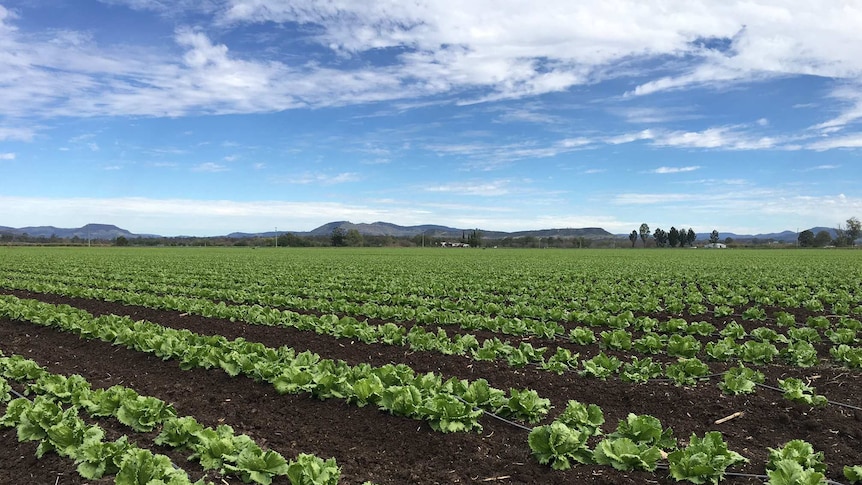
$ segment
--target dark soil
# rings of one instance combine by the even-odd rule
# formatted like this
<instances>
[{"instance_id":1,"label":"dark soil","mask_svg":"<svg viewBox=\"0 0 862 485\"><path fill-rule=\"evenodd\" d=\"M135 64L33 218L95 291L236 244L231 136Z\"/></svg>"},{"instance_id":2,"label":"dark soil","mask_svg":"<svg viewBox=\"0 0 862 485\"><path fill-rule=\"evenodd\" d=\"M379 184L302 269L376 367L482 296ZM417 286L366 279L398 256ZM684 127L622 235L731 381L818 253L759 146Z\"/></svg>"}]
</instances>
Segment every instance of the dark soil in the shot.
<instances>
[{"instance_id":1,"label":"dark soil","mask_svg":"<svg viewBox=\"0 0 862 485\"><path fill-rule=\"evenodd\" d=\"M392 416L369 407L361 408L337 400L319 401L307 395L280 396L269 386L242 377L232 378L219 370L181 371L175 361L164 362L156 357L26 323L0 320L0 351L21 354L59 373L84 375L95 387L106 387L119 383L173 403L181 415L192 415L205 425L228 424L288 458L302 452L335 458L342 469L342 483L361 483L367 479L380 484L425 483L605 483L610 484L675 483L664 471L623 473L606 466L579 466L563 473L538 464L530 454L525 431L486 416L481 433L444 434L432 431L426 423ZM655 415L682 440L713 430L721 431L730 447L752 461L728 471L763 474L768 446L775 448L792 439L804 439L826 455L829 479L842 481L842 466L862 464L862 412L832 405L814 409L785 400L779 393L763 389L752 395L731 397L722 394L713 381L694 387L676 387L670 383L629 384L616 379L603 381L570 373L561 376L533 368L514 369L502 363L475 362L470 359L427 352L407 352L401 347L364 344L286 328L264 327L93 300L1 290L19 296L72 305L95 314L114 313L200 333L239 337L273 346L286 345L350 363L406 363L419 372L432 371L468 379L483 377L497 388L534 388L555 405L547 421L561 412L569 398L599 405L605 413L607 433L629 413ZM83 483L70 463L55 456L35 461L33 443L18 444L13 431L3 430L0 463L0 483L63 483ZM771 364L760 368L771 384L787 376L806 378L830 400L860 406L860 372L826 366L804 369ZM761 479L730 477L722 483L743 484L763 483ZM745 415L716 426L713 421L742 410ZM727 364L710 364L714 371L723 371ZM284 477L274 483L289 483Z\"/></svg>"}]
</instances>

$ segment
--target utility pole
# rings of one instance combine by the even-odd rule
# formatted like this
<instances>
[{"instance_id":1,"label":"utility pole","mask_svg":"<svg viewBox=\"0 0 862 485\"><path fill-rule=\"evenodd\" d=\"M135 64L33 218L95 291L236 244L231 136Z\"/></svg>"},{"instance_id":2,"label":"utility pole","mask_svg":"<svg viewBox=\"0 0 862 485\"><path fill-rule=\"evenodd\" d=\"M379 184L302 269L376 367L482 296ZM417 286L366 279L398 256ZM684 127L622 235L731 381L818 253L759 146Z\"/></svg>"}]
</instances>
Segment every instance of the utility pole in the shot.
<instances>
[{"instance_id":1,"label":"utility pole","mask_svg":"<svg viewBox=\"0 0 862 485\"><path fill-rule=\"evenodd\" d=\"M275 248L279 247L278 246L278 230L276 225L275 230Z\"/></svg>"}]
</instances>

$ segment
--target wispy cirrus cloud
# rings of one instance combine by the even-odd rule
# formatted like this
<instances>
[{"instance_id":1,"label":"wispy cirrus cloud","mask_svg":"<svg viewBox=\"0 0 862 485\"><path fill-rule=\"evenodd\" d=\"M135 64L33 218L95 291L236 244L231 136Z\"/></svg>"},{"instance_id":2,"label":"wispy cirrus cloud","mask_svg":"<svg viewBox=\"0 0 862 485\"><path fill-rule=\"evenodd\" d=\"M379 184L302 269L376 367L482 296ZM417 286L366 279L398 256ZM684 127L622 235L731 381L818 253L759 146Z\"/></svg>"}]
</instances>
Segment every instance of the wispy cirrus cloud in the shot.
<instances>
[{"instance_id":1,"label":"wispy cirrus cloud","mask_svg":"<svg viewBox=\"0 0 862 485\"><path fill-rule=\"evenodd\" d=\"M648 173L661 174L671 174L692 172L700 169L700 166L691 166L675 167L664 166L651 170L649 170Z\"/></svg>"},{"instance_id":2,"label":"wispy cirrus cloud","mask_svg":"<svg viewBox=\"0 0 862 485\"><path fill-rule=\"evenodd\" d=\"M17 157L15 153L8 152L10 153L0 153L0 160L13 160Z\"/></svg>"},{"instance_id":3,"label":"wispy cirrus cloud","mask_svg":"<svg viewBox=\"0 0 862 485\"><path fill-rule=\"evenodd\" d=\"M795 170L801 172L808 172L826 170L832 170L839 169L842 165L830 164L823 164L815 166L800 169Z\"/></svg>"},{"instance_id":4,"label":"wispy cirrus cloud","mask_svg":"<svg viewBox=\"0 0 862 485\"><path fill-rule=\"evenodd\" d=\"M479 196L487 197L507 195L512 192L511 181L506 179L498 179L500 180L482 181L478 180L474 181L460 182L454 182L442 184L430 185L423 188L424 192L441 193L451 193L460 195Z\"/></svg>"},{"instance_id":5,"label":"wispy cirrus cloud","mask_svg":"<svg viewBox=\"0 0 862 485\"><path fill-rule=\"evenodd\" d=\"M345 172L334 174L319 172L304 172L299 174L287 176L275 177L274 180L277 183L282 183L300 185L333 185L358 181L362 178L359 173L353 172Z\"/></svg>"},{"instance_id":6,"label":"wispy cirrus cloud","mask_svg":"<svg viewBox=\"0 0 862 485\"><path fill-rule=\"evenodd\" d=\"M195 172L203 172L214 173L228 171L229 169L227 166L213 162L205 162L193 166L191 170Z\"/></svg>"}]
</instances>

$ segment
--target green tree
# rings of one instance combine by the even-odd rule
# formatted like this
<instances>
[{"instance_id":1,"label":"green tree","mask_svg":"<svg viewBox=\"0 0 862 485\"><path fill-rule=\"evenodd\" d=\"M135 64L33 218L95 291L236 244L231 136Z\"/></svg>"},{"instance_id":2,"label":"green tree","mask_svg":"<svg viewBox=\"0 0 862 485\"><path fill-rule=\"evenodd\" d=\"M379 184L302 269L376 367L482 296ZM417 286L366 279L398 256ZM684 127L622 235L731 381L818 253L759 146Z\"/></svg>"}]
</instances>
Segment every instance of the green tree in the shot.
<instances>
[{"instance_id":1,"label":"green tree","mask_svg":"<svg viewBox=\"0 0 862 485\"><path fill-rule=\"evenodd\" d=\"M694 244L697 239L697 235L696 234L693 230L692 228L689 228L686 235L686 243L690 246Z\"/></svg>"},{"instance_id":2,"label":"green tree","mask_svg":"<svg viewBox=\"0 0 862 485\"><path fill-rule=\"evenodd\" d=\"M646 223L642 223L640 226L639 231L639 235L645 248L646 246L646 241L648 237L649 237L651 232L649 227Z\"/></svg>"},{"instance_id":3,"label":"green tree","mask_svg":"<svg viewBox=\"0 0 862 485\"><path fill-rule=\"evenodd\" d=\"M118 246L128 246L129 242L127 238L123 236L118 236L115 240L115 245Z\"/></svg>"},{"instance_id":4,"label":"green tree","mask_svg":"<svg viewBox=\"0 0 862 485\"><path fill-rule=\"evenodd\" d=\"M813 242L814 247L823 247L828 245L832 242L832 238L829 232L825 230L820 230L815 236Z\"/></svg>"},{"instance_id":5,"label":"green tree","mask_svg":"<svg viewBox=\"0 0 862 485\"><path fill-rule=\"evenodd\" d=\"M467 239L467 243L472 247L480 247L482 242L482 236L481 232L477 230L473 230Z\"/></svg>"},{"instance_id":6,"label":"green tree","mask_svg":"<svg viewBox=\"0 0 862 485\"><path fill-rule=\"evenodd\" d=\"M673 226L668 232L668 242L671 247L676 247L679 242L680 234L678 230Z\"/></svg>"},{"instance_id":7,"label":"green tree","mask_svg":"<svg viewBox=\"0 0 862 485\"><path fill-rule=\"evenodd\" d=\"M345 245L346 231L340 226L333 229L331 236L331 242L332 246L336 246L337 247Z\"/></svg>"},{"instance_id":8,"label":"green tree","mask_svg":"<svg viewBox=\"0 0 862 485\"><path fill-rule=\"evenodd\" d=\"M667 245L669 237L668 238L668 233L660 228L656 228L653 236L656 242L656 247L664 247Z\"/></svg>"},{"instance_id":9,"label":"green tree","mask_svg":"<svg viewBox=\"0 0 862 485\"><path fill-rule=\"evenodd\" d=\"M711 233L709 239L710 244L715 244L719 242L720 237L719 233L715 228Z\"/></svg>"},{"instance_id":10,"label":"green tree","mask_svg":"<svg viewBox=\"0 0 862 485\"><path fill-rule=\"evenodd\" d=\"M344 241L347 246L355 247L364 246L364 239L362 235L358 230L354 228L347 231L345 236Z\"/></svg>"},{"instance_id":11,"label":"green tree","mask_svg":"<svg viewBox=\"0 0 862 485\"><path fill-rule=\"evenodd\" d=\"M810 230L806 230L801 232L798 236L797 240L800 247L814 247L815 234Z\"/></svg>"},{"instance_id":12,"label":"green tree","mask_svg":"<svg viewBox=\"0 0 862 485\"><path fill-rule=\"evenodd\" d=\"M862 223L855 217L851 217L846 221L845 236L847 245L853 246L855 242L862 234Z\"/></svg>"},{"instance_id":13,"label":"green tree","mask_svg":"<svg viewBox=\"0 0 862 485\"><path fill-rule=\"evenodd\" d=\"M637 230L634 230L629 234L629 238L634 249L636 242L638 238L638 234Z\"/></svg>"}]
</instances>

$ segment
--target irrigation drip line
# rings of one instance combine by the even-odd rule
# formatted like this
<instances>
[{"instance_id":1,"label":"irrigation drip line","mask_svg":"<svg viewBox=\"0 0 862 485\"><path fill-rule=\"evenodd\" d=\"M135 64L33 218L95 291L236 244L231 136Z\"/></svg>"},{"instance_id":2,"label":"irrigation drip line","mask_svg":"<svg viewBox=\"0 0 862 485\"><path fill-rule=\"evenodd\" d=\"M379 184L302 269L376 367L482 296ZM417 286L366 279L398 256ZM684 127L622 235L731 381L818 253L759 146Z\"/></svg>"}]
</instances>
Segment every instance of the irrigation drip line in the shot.
<instances>
[{"instance_id":1,"label":"irrigation drip line","mask_svg":"<svg viewBox=\"0 0 862 485\"><path fill-rule=\"evenodd\" d=\"M862 411L862 407L855 406L848 404L827 400L827 403L830 404L850 409ZM774 386L758 383L755 382L755 385L761 387L772 390L784 393L786 390Z\"/></svg>"},{"instance_id":2,"label":"irrigation drip line","mask_svg":"<svg viewBox=\"0 0 862 485\"><path fill-rule=\"evenodd\" d=\"M513 421L507 419L483 409L476 407L471 408L474 410L482 411L484 414L494 418L508 424L530 432L534 429L529 427ZM459 396L453 396L467 405L471 404Z\"/></svg>"}]
</instances>

